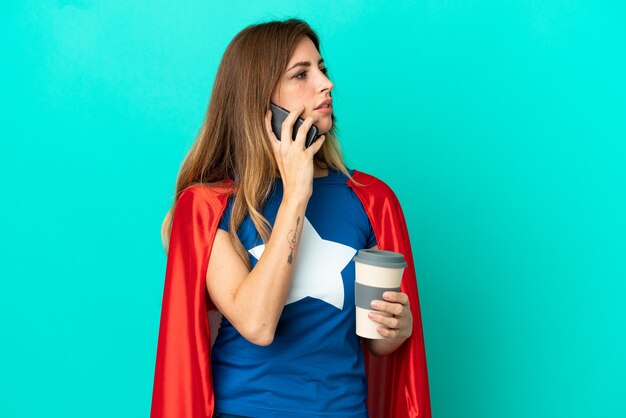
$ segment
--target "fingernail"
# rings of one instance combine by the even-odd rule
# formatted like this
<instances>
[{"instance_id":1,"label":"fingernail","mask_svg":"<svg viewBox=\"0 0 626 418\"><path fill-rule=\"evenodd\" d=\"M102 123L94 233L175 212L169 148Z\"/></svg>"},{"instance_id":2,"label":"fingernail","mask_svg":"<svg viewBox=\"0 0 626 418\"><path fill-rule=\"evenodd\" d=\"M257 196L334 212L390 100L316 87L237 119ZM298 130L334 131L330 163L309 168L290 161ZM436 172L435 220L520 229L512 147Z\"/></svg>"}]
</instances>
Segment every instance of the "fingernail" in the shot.
<instances>
[{"instance_id":1,"label":"fingernail","mask_svg":"<svg viewBox=\"0 0 626 418\"><path fill-rule=\"evenodd\" d=\"M368 316L370 319L374 319L376 316L376 314L372 312L370 312L369 311Z\"/></svg>"},{"instance_id":2,"label":"fingernail","mask_svg":"<svg viewBox=\"0 0 626 418\"><path fill-rule=\"evenodd\" d=\"M383 295L384 298L388 298L391 297L391 293L387 292L384 292Z\"/></svg>"},{"instance_id":3,"label":"fingernail","mask_svg":"<svg viewBox=\"0 0 626 418\"><path fill-rule=\"evenodd\" d=\"M371 306L374 308L378 308L380 304L380 302L376 300L374 300L371 302Z\"/></svg>"}]
</instances>

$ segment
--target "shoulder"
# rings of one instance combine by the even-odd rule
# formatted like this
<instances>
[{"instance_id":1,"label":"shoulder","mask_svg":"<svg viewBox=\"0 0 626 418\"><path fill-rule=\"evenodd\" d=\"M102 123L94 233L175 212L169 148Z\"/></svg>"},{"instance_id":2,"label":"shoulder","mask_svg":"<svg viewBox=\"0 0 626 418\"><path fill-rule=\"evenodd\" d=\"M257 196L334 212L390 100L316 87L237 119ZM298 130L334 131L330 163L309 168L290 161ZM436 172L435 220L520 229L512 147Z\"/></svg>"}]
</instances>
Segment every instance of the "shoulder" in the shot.
<instances>
[{"instance_id":1,"label":"shoulder","mask_svg":"<svg viewBox=\"0 0 626 418\"><path fill-rule=\"evenodd\" d=\"M376 196L387 197L391 197L397 201L397 196L389 185L381 179L371 174L354 169L352 173L352 176L354 180L363 185L353 184L349 183L354 188L364 193L368 193Z\"/></svg>"},{"instance_id":2,"label":"shoulder","mask_svg":"<svg viewBox=\"0 0 626 418\"><path fill-rule=\"evenodd\" d=\"M204 211L208 209L220 213L227 203L228 196L232 193L231 189L224 187L217 187L199 184L193 184L182 191L179 196L176 203L176 210L180 209L187 212L196 212L200 210Z\"/></svg>"}]
</instances>

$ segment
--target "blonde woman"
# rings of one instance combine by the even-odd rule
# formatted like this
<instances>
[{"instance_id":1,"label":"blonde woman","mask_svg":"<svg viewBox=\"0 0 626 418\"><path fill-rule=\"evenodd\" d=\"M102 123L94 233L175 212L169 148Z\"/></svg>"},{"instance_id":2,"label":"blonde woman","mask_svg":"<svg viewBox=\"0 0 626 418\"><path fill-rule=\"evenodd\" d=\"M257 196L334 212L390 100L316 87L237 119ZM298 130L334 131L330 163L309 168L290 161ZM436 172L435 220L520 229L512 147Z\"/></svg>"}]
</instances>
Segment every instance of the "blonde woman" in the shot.
<instances>
[{"instance_id":1,"label":"blonde woman","mask_svg":"<svg viewBox=\"0 0 626 418\"><path fill-rule=\"evenodd\" d=\"M402 417L430 417L430 406L424 348L414 268L406 226L397 197L383 182L367 174L345 167L339 147L331 94L334 87L320 52L319 38L304 20L292 19L249 26L236 35L227 48L218 69L204 124L178 175L174 203L163 224L162 235L168 257L156 365L151 417L325 417L329 418ZM388 292L371 307L389 315L372 314L382 339L362 339L355 334L354 255L363 247L403 252L408 263L400 292ZM282 127L280 141L272 131L270 101L290 112ZM303 143L307 131L314 123L321 136L307 148ZM297 116L305 120L294 138L291 133Z\"/></svg>"}]
</instances>

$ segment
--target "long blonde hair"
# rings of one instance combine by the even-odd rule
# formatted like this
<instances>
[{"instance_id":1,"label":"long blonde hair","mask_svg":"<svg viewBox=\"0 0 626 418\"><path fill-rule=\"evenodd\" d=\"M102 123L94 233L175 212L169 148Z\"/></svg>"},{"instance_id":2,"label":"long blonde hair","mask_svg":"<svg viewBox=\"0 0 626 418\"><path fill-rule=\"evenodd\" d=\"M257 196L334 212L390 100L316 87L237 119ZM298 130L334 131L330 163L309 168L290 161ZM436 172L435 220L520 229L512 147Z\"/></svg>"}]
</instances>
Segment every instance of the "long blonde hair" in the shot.
<instances>
[{"instance_id":1,"label":"long blonde hair","mask_svg":"<svg viewBox=\"0 0 626 418\"><path fill-rule=\"evenodd\" d=\"M238 253L249 269L250 262L245 249L237 236L237 231L247 213L265 243L269 241L272 226L262 214L263 206L271 191L272 185L279 173L264 124L264 116L269 107L270 98L273 90L277 85L298 43L303 36L308 36L320 52L319 38L307 23L299 19L289 19L284 21L273 21L246 27L233 38L225 51L218 69L205 118L196 140L182 163L176 182L174 201L163 222L161 230L163 245L167 253L173 216L178 198L185 189L195 184L217 187L226 179L233 180L234 198L229 226L229 232ZM332 127L326 134L326 141L314 157L314 164L321 168L332 168L340 171L356 184L345 165L337 138L336 117L332 114Z\"/></svg>"}]
</instances>

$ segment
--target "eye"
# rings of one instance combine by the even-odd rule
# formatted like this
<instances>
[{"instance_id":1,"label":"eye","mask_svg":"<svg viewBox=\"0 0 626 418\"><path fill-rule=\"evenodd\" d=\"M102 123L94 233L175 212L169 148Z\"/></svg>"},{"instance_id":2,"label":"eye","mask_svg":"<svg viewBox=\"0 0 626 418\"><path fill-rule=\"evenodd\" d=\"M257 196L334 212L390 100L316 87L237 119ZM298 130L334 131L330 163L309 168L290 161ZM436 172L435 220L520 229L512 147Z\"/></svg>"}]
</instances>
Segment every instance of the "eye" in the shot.
<instances>
[{"instance_id":1,"label":"eye","mask_svg":"<svg viewBox=\"0 0 626 418\"><path fill-rule=\"evenodd\" d=\"M302 71L294 76L293 78L301 80L302 79L304 79L307 72L308 71ZM319 70L326 76L327 76L328 71L327 68L323 68Z\"/></svg>"}]
</instances>

